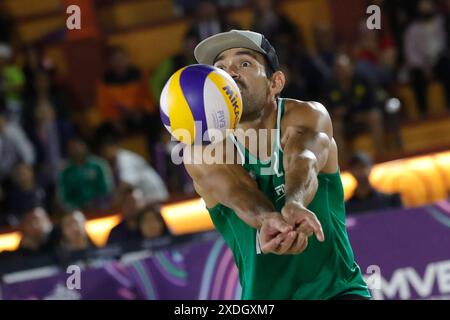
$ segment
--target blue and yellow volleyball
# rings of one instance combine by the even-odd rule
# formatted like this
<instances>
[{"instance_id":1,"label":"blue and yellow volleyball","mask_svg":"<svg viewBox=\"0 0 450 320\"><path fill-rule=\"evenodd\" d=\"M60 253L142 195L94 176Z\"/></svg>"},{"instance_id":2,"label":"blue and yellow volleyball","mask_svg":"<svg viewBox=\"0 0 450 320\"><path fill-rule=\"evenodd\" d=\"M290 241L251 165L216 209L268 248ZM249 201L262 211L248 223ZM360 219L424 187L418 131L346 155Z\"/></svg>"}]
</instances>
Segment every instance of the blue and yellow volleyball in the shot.
<instances>
[{"instance_id":1,"label":"blue and yellow volleyball","mask_svg":"<svg viewBox=\"0 0 450 320\"><path fill-rule=\"evenodd\" d=\"M160 113L163 124L176 140L188 145L196 143L207 144L213 142L219 142L220 137L225 138L230 131L236 128L242 113L242 98L238 87L230 75L218 68L212 66L199 64L184 67L177 71L169 78L162 91L160 99Z\"/></svg>"}]
</instances>

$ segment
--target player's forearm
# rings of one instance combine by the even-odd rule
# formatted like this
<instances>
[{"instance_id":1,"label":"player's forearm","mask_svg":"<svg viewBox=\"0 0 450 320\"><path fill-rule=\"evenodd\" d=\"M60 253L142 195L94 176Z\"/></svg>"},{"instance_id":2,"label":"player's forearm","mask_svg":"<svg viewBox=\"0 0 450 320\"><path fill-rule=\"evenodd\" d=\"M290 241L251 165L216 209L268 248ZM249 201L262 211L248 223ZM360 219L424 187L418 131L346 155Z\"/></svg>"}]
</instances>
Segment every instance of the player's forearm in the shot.
<instances>
[{"instance_id":1,"label":"player's forearm","mask_svg":"<svg viewBox=\"0 0 450 320\"><path fill-rule=\"evenodd\" d=\"M247 224L255 229L259 229L265 217L270 213L274 211L273 205L267 197L258 189L253 190L245 188L242 188L225 197L221 203L232 209L238 216L242 220Z\"/></svg>"},{"instance_id":2,"label":"player's forearm","mask_svg":"<svg viewBox=\"0 0 450 320\"><path fill-rule=\"evenodd\" d=\"M285 201L286 203L295 202L300 204L305 207L309 205L316 193L318 185L317 176L317 161L314 155L307 151L296 155L288 156L284 164L285 168L285 188L286 196Z\"/></svg>"},{"instance_id":3,"label":"player's forearm","mask_svg":"<svg viewBox=\"0 0 450 320\"><path fill-rule=\"evenodd\" d=\"M261 227L263 220L269 216L268 213L274 213L274 208L272 203L263 192L259 190L257 183L252 179L248 172L244 170L242 166L238 165L217 165L213 166L209 165L194 165L188 164L185 160L185 167L193 179L196 191L204 198L211 199L213 203L219 203L233 210L241 220L250 226L257 229ZM185 152L184 157L188 157Z\"/></svg>"}]
</instances>

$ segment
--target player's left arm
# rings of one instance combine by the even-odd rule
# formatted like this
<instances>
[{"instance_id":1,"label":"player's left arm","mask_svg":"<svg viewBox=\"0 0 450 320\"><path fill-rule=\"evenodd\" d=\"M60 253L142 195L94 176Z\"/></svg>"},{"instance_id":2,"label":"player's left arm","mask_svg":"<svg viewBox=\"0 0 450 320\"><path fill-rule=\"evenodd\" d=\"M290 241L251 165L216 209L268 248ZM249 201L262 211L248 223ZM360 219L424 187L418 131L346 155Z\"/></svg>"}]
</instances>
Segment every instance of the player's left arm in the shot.
<instances>
[{"instance_id":1,"label":"player's left arm","mask_svg":"<svg viewBox=\"0 0 450 320\"><path fill-rule=\"evenodd\" d=\"M282 137L281 144L283 148L283 163L285 171L285 183L286 199L282 213L286 221L307 238L314 233L319 241L323 241L325 237L320 222L314 213L306 208L315 196L318 186L318 172L336 172L338 168L336 152L336 145L333 138L331 118L324 106L316 102L302 102L294 100L287 100L286 111L282 121ZM300 243L298 247L306 248L305 243Z\"/></svg>"}]
</instances>

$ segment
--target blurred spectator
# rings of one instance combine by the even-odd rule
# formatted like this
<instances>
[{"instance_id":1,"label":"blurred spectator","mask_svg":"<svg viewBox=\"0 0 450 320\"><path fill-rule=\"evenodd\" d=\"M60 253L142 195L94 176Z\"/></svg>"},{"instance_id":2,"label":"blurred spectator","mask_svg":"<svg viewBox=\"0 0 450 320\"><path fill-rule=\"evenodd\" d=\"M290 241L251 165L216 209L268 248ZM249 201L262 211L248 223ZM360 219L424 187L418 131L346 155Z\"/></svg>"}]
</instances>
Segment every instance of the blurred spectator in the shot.
<instances>
[{"instance_id":1,"label":"blurred spectator","mask_svg":"<svg viewBox=\"0 0 450 320\"><path fill-rule=\"evenodd\" d=\"M346 211L349 213L368 211L380 211L389 208L398 208L403 206L399 195L395 194L390 195L381 193L374 189L370 183L369 178L372 166L372 162L368 155L364 153L357 153L349 160L349 170L356 180L358 184L353 196L346 202Z\"/></svg>"},{"instance_id":2,"label":"blurred spectator","mask_svg":"<svg viewBox=\"0 0 450 320\"><path fill-rule=\"evenodd\" d=\"M287 64L283 66L283 70L288 78L286 84L283 95L302 100L323 100L324 86L330 79L332 75L332 69L335 57L334 37L331 29L325 25L317 25L314 30L316 46L316 50L315 54L311 54L304 45L301 39L296 33L292 33L290 39L287 43L286 58ZM292 60L292 54L296 56Z\"/></svg>"},{"instance_id":3,"label":"blurred spectator","mask_svg":"<svg viewBox=\"0 0 450 320\"><path fill-rule=\"evenodd\" d=\"M246 4L246 0L217 0L218 3L221 8L240 7Z\"/></svg>"},{"instance_id":4,"label":"blurred spectator","mask_svg":"<svg viewBox=\"0 0 450 320\"><path fill-rule=\"evenodd\" d=\"M144 81L145 81L140 70L130 62L130 58L125 48L115 46L109 49L109 57L108 55L109 66L108 70L104 73L102 81L98 86L97 96L99 110L104 120L109 122L121 132L127 129L127 123L131 127L135 122L139 121L140 116L152 111L154 106L151 103Z\"/></svg>"},{"instance_id":5,"label":"blurred spectator","mask_svg":"<svg viewBox=\"0 0 450 320\"><path fill-rule=\"evenodd\" d=\"M442 11L445 18L445 23L444 30L446 30L447 39L446 40L446 45L447 55L450 54L450 9L450 0L444 0L443 4L443 8Z\"/></svg>"},{"instance_id":6,"label":"blurred spectator","mask_svg":"<svg viewBox=\"0 0 450 320\"><path fill-rule=\"evenodd\" d=\"M7 110L1 95L0 96L0 182L5 180L13 170L14 166L19 162L23 162L28 165L33 165L35 160L35 154L32 146L30 142L27 138L21 127L9 119Z\"/></svg>"},{"instance_id":7,"label":"blurred spectator","mask_svg":"<svg viewBox=\"0 0 450 320\"><path fill-rule=\"evenodd\" d=\"M42 95L43 90L42 89L42 81L37 80L36 77L43 73L47 76L45 88L50 99L59 106L61 98L57 78L57 71L53 61L45 55L43 47L36 45L35 46L31 46L24 49L24 59L25 57L24 65L22 69L26 79L24 90L26 108L32 108L37 98ZM58 108L58 114L62 111L64 111L63 108Z\"/></svg>"},{"instance_id":8,"label":"blurred spectator","mask_svg":"<svg viewBox=\"0 0 450 320\"><path fill-rule=\"evenodd\" d=\"M366 23L365 19L360 28L359 39L355 47L356 59L356 71L372 82L379 88L390 88L395 79L396 50L393 38L384 31L383 35L380 31L367 29Z\"/></svg>"},{"instance_id":9,"label":"blurred spectator","mask_svg":"<svg viewBox=\"0 0 450 320\"><path fill-rule=\"evenodd\" d=\"M230 30L235 27L233 24L226 20L226 18L223 14L219 14L218 8L215 2L210 0L200 0L196 5L196 9L194 22L188 29L188 35L200 40L200 41L205 39L215 34Z\"/></svg>"},{"instance_id":10,"label":"blurred spectator","mask_svg":"<svg viewBox=\"0 0 450 320\"><path fill-rule=\"evenodd\" d=\"M150 79L150 84L153 96L157 102L159 101L162 90L167 81L170 77L174 73L181 68L189 65L197 63L193 55L194 50L199 40L194 34L186 34L183 40L182 52L162 61L154 70Z\"/></svg>"},{"instance_id":11,"label":"blurred spectator","mask_svg":"<svg viewBox=\"0 0 450 320\"><path fill-rule=\"evenodd\" d=\"M330 109L331 117L333 121L334 136L340 150L340 157L341 164L346 164L348 155L350 151L347 145L347 141L359 131L369 129L377 154L382 154L383 150L383 117L375 96L374 87L364 78L356 74L353 62L346 54L341 54L336 58L333 79L328 83L327 96L327 105Z\"/></svg>"},{"instance_id":12,"label":"blurred spectator","mask_svg":"<svg viewBox=\"0 0 450 320\"><path fill-rule=\"evenodd\" d=\"M138 219L139 223L139 229L141 234L144 239L152 239L170 234L169 230L161 214L158 206L153 205L145 207L140 213Z\"/></svg>"},{"instance_id":13,"label":"blurred spectator","mask_svg":"<svg viewBox=\"0 0 450 320\"><path fill-rule=\"evenodd\" d=\"M446 49L448 35L446 30L444 17L436 12L434 2L429 0L421 0L418 4L418 12L417 17L406 30L404 42L406 61L410 71L411 83L422 115L426 115L428 109L427 100L427 90L428 86L433 79L440 81L444 87L447 100L447 105L450 109L450 58Z\"/></svg>"},{"instance_id":14,"label":"blurred spectator","mask_svg":"<svg viewBox=\"0 0 450 320\"><path fill-rule=\"evenodd\" d=\"M23 96L22 98L23 89L25 82L25 77L20 68L12 62L13 54L13 50L8 44L0 43L0 95L5 97L6 106L10 119L15 122L20 123L22 114Z\"/></svg>"},{"instance_id":15,"label":"blurred spectator","mask_svg":"<svg viewBox=\"0 0 450 320\"><path fill-rule=\"evenodd\" d=\"M292 97L304 100L318 100L321 94L326 76L322 72L313 57L308 51L305 45L301 30L281 10L279 5L274 0L264 0L258 1L254 0L252 3L253 19L251 29L262 34L272 43L276 50L279 61L285 70L289 70L290 80L284 94L293 93ZM298 91L293 91L301 87L304 89Z\"/></svg>"},{"instance_id":16,"label":"blurred spectator","mask_svg":"<svg viewBox=\"0 0 450 320\"><path fill-rule=\"evenodd\" d=\"M251 2L253 14L251 30L263 34L276 49L278 58L281 64L287 64L292 59L293 51L297 51L296 45L303 46L303 42L298 31L298 29L290 20L287 16L280 11L278 6L275 5L275 1L271 0L254 0Z\"/></svg>"},{"instance_id":17,"label":"blurred spectator","mask_svg":"<svg viewBox=\"0 0 450 320\"><path fill-rule=\"evenodd\" d=\"M97 91L98 107L104 123L99 129L99 134L107 134L113 132L121 134L145 133L148 140L150 153L152 153L152 146L158 141L159 129L162 125L158 114L150 98L146 77L137 67L131 64L129 56L126 50L121 47L111 47L109 54L109 69L104 73L102 81L98 84Z\"/></svg>"},{"instance_id":18,"label":"blurred spectator","mask_svg":"<svg viewBox=\"0 0 450 320\"><path fill-rule=\"evenodd\" d=\"M167 200L169 195L166 187L163 181L156 171L150 166L144 158L133 152L120 147L117 138L116 140L113 136L102 138L100 150L102 157L106 159L110 165L116 185L127 188L130 187L141 189L147 202L159 202Z\"/></svg>"},{"instance_id":19,"label":"blurred spectator","mask_svg":"<svg viewBox=\"0 0 450 320\"><path fill-rule=\"evenodd\" d=\"M277 37L287 35L295 36L297 32L293 24L286 15L283 14L275 4L275 1L271 0L255 0L251 2L253 13L253 19L252 30L262 34L272 43L278 41Z\"/></svg>"},{"instance_id":20,"label":"blurred spectator","mask_svg":"<svg viewBox=\"0 0 450 320\"><path fill-rule=\"evenodd\" d=\"M60 238L60 230L54 227L48 216L47 212L42 208L36 207L25 214L20 223L21 240L19 245L18 252L24 255L38 254L49 253L55 249Z\"/></svg>"},{"instance_id":21,"label":"blurred spectator","mask_svg":"<svg viewBox=\"0 0 450 320\"><path fill-rule=\"evenodd\" d=\"M68 253L75 251L84 250L95 247L95 245L87 233L85 227L86 219L84 215L81 211L77 210L73 210L62 215L60 223L61 227L61 240L59 246L62 251Z\"/></svg>"},{"instance_id":22,"label":"blurred spectator","mask_svg":"<svg viewBox=\"0 0 450 320\"><path fill-rule=\"evenodd\" d=\"M179 146L179 142L171 139L171 136L165 128L163 128L161 138L155 147L155 154L156 158L154 164L156 170L168 187L170 193L174 193L181 192L187 194L192 194L195 192L192 180L188 174L183 164L175 164L172 160L172 153L175 147Z\"/></svg>"},{"instance_id":23,"label":"blurred spectator","mask_svg":"<svg viewBox=\"0 0 450 320\"><path fill-rule=\"evenodd\" d=\"M35 81L36 95L32 105L28 106L32 115L29 114L26 129L28 134L36 152L36 164L39 183L52 193L57 180L57 176L61 166L63 158L66 154L66 149L68 139L73 133L73 129L71 123L67 120L63 110L64 106L55 101L55 97L51 95L50 88L49 78L47 74L43 72L38 72L35 77Z\"/></svg>"},{"instance_id":24,"label":"blurred spectator","mask_svg":"<svg viewBox=\"0 0 450 320\"><path fill-rule=\"evenodd\" d=\"M286 80L285 85L282 92L282 95L290 98L304 100L307 94L307 86L306 81L299 72L291 72L290 68L286 66L282 66L282 70L285 75Z\"/></svg>"},{"instance_id":25,"label":"blurred spectator","mask_svg":"<svg viewBox=\"0 0 450 320\"><path fill-rule=\"evenodd\" d=\"M174 8L173 8L175 16L179 16L192 14L195 8L196 0L173 0L173 4Z\"/></svg>"},{"instance_id":26,"label":"blurred spectator","mask_svg":"<svg viewBox=\"0 0 450 320\"><path fill-rule=\"evenodd\" d=\"M39 186L35 180L34 172L32 167L24 163L20 163L15 166L11 179L11 183L9 187L4 189L5 197L5 207L3 210L8 216L7 218L10 225L14 226L18 225L23 215L33 208L40 207L45 207L47 204L45 190Z\"/></svg>"},{"instance_id":27,"label":"blurred spectator","mask_svg":"<svg viewBox=\"0 0 450 320\"><path fill-rule=\"evenodd\" d=\"M417 0L389 0L387 1L383 1L381 11L385 14L388 23L391 29L393 38L395 43L397 44L396 48L398 52L396 59L396 63L399 67L404 64L404 48L403 44L404 40L404 34L408 25L413 17L416 8Z\"/></svg>"},{"instance_id":28,"label":"blurred spectator","mask_svg":"<svg viewBox=\"0 0 450 320\"><path fill-rule=\"evenodd\" d=\"M324 81L329 80L332 76L333 68L337 51L334 33L333 34L333 29L330 25L326 24L319 24L315 26L314 25L313 34L316 47L316 53L313 57L314 62L316 66Z\"/></svg>"},{"instance_id":29,"label":"blurred spectator","mask_svg":"<svg viewBox=\"0 0 450 320\"><path fill-rule=\"evenodd\" d=\"M194 13L198 5L199 0L175 0L173 1L175 8L174 8L176 16L177 15L186 15ZM243 6L246 2L246 0L216 0L215 2L219 5L221 9L227 9L233 7L239 7Z\"/></svg>"},{"instance_id":30,"label":"blurred spectator","mask_svg":"<svg viewBox=\"0 0 450 320\"><path fill-rule=\"evenodd\" d=\"M113 182L111 174L107 164L104 160L90 154L87 145L81 138L74 136L68 141L69 155L69 162L64 168L60 174L58 185L59 198L64 209L68 211L75 209L90 210L98 210L107 209L110 204L110 198L113 187Z\"/></svg>"},{"instance_id":31,"label":"blurred spectator","mask_svg":"<svg viewBox=\"0 0 450 320\"><path fill-rule=\"evenodd\" d=\"M124 191L124 200L121 212L122 219L120 223L113 228L110 232L107 243L108 245L112 244L121 243L129 241L134 241L142 239L139 229L138 219L139 213L146 205L146 203L143 192L139 189L130 187Z\"/></svg>"},{"instance_id":32,"label":"blurred spectator","mask_svg":"<svg viewBox=\"0 0 450 320\"><path fill-rule=\"evenodd\" d=\"M25 67L23 69L26 77L24 121L27 122L32 121L33 112L36 106L43 103L51 105L56 113L59 119L66 119L70 116L71 104L66 97L65 92L60 84L61 80L57 78L56 70L51 61L37 52L37 49L31 48L25 53L27 58Z\"/></svg>"},{"instance_id":33,"label":"blurred spectator","mask_svg":"<svg viewBox=\"0 0 450 320\"><path fill-rule=\"evenodd\" d=\"M383 109L384 123L384 139L383 141L384 151L391 149L396 152L402 150L402 141L400 131L400 107L396 109L389 108L389 99L396 96L397 92L397 69L396 62L397 50L393 38L390 34L388 24L380 30L372 30L368 29L365 20L361 23L358 41L354 47L355 65L355 73L360 75L362 78L367 79L368 83L372 85L373 97L376 105L380 106L380 113Z\"/></svg>"},{"instance_id":34,"label":"blurred spectator","mask_svg":"<svg viewBox=\"0 0 450 320\"><path fill-rule=\"evenodd\" d=\"M6 6L6 1L0 1L0 43L10 43L12 42L13 30L14 25L13 20L9 14L8 13Z\"/></svg>"}]
</instances>

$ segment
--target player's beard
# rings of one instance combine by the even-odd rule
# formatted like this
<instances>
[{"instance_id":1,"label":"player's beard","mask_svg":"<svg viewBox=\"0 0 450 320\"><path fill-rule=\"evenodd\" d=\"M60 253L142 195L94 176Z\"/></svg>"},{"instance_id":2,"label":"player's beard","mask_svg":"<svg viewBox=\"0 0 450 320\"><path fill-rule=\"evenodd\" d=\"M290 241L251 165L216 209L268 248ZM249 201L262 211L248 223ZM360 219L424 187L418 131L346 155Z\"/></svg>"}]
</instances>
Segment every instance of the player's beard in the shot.
<instances>
[{"instance_id":1,"label":"player's beard","mask_svg":"<svg viewBox=\"0 0 450 320\"><path fill-rule=\"evenodd\" d=\"M240 89L243 105L243 112L240 121L251 121L256 119L261 116L265 106L269 92L269 87L267 86L259 91L253 90L249 90L245 85L240 85Z\"/></svg>"}]
</instances>

